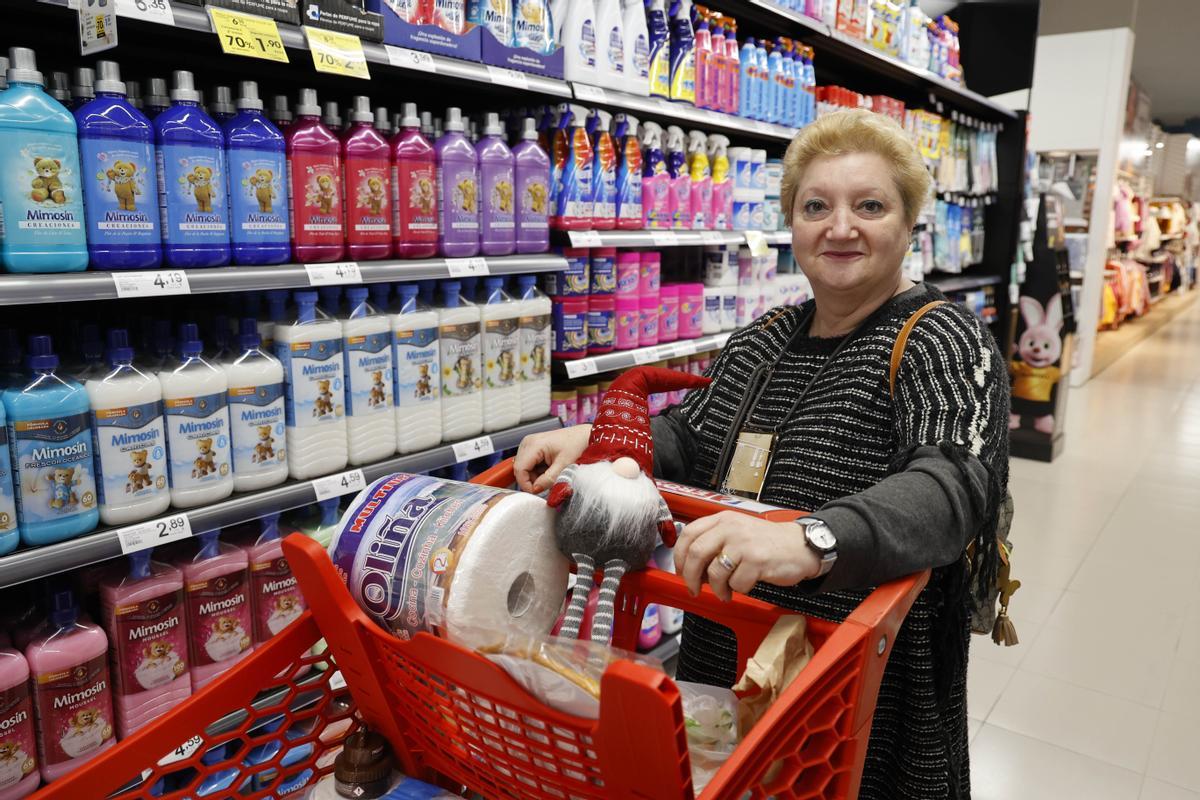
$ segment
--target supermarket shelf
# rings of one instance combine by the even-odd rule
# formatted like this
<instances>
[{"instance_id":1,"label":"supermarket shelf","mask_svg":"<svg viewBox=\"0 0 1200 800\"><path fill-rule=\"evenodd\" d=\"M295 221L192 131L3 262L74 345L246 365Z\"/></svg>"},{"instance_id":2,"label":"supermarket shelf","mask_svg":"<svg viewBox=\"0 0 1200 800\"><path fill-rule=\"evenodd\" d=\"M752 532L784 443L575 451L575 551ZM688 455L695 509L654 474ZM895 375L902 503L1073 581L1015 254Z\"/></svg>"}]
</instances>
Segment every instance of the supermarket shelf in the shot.
<instances>
[{"instance_id":1,"label":"supermarket shelf","mask_svg":"<svg viewBox=\"0 0 1200 800\"><path fill-rule=\"evenodd\" d=\"M926 282L938 288L943 292L965 291L1002 283L1003 279L997 275L957 275L935 274L926 277Z\"/></svg>"},{"instance_id":2,"label":"supermarket shelf","mask_svg":"<svg viewBox=\"0 0 1200 800\"><path fill-rule=\"evenodd\" d=\"M547 254L466 259L383 260L357 263L363 283L441 279L467 274L508 274L559 271L566 267L565 258ZM86 271L74 273L39 274L0 274L0 306L39 303L75 302L118 298L114 275L122 274L104 271ZM272 289L305 288L311 285L308 269L302 263L256 267L231 267L185 270L190 294L201 294Z\"/></svg>"},{"instance_id":3,"label":"supermarket shelf","mask_svg":"<svg viewBox=\"0 0 1200 800\"><path fill-rule=\"evenodd\" d=\"M0 559L0 586L6 586L74 569L122 555L117 527L94 532L78 538L46 546L17 551ZM266 514L309 505L318 500L313 480L290 482L258 492L233 495L226 500L186 512L193 534L254 520ZM458 462L453 444L446 444L426 451L397 457L361 467L367 484L391 472L424 472L453 465ZM557 417L549 417L489 435L494 449L500 451L516 447L526 435L557 429L561 423Z\"/></svg>"},{"instance_id":4,"label":"supermarket shelf","mask_svg":"<svg viewBox=\"0 0 1200 800\"><path fill-rule=\"evenodd\" d=\"M672 358L717 350L723 347L731 334L727 332L654 346L614 352L607 354L579 359L560 361L555 361L553 365L554 374L571 379L628 368L636 365L652 363Z\"/></svg>"},{"instance_id":5,"label":"supermarket shelf","mask_svg":"<svg viewBox=\"0 0 1200 800\"><path fill-rule=\"evenodd\" d=\"M613 230L609 231L572 231L554 234L555 241L579 248L586 247L654 248L680 246L719 245L738 245L747 243L747 233L738 231ZM787 245L791 243L790 231L763 231L763 237L768 245Z\"/></svg>"}]
</instances>

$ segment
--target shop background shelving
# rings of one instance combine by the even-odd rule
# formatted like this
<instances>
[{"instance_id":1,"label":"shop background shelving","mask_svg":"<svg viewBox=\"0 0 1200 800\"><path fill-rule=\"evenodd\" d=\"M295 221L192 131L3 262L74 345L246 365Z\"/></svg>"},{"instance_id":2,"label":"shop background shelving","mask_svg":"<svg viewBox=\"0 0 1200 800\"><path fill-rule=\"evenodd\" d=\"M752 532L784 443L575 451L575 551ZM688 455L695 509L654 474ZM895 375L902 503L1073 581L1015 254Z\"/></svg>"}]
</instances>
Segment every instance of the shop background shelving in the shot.
<instances>
[{"instance_id":1,"label":"shop background shelving","mask_svg":"<svg viewBox=\"0 0 1200 800\"><path fill-rule=\"evenodd\" d=\"M554 376L571 379L606 373L678 357L719 350L726 344L731 332L710 335L651 346L620 351L577 359L558 361L553 362Z\"/></svg>"}]
</instances>

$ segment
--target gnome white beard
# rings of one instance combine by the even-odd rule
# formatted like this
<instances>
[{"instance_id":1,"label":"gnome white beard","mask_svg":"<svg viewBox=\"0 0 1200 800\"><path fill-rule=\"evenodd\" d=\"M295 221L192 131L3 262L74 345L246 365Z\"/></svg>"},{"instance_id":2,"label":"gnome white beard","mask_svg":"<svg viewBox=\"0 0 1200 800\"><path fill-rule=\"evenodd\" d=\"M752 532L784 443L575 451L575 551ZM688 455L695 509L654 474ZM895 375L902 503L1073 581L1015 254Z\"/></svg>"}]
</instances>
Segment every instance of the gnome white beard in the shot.
<instances>
[{"instance_id":1,"label":"gnome white beard","mask_svg":"<svg viewBox=\"0 0 1200 800\"><path fill-rule=\"evenodd\" d=\"M641 473L632 479L618 475L608 461L576 465L571 483L572 495L562 512L561 525L587 531L590 535L593 554L608 551L636 551L645 549L648 532L651 540L649 547L652 551L660 514L661 497L653 480ZM635 569L643 564L630 563Z\"/></svg>"}]
</instances>

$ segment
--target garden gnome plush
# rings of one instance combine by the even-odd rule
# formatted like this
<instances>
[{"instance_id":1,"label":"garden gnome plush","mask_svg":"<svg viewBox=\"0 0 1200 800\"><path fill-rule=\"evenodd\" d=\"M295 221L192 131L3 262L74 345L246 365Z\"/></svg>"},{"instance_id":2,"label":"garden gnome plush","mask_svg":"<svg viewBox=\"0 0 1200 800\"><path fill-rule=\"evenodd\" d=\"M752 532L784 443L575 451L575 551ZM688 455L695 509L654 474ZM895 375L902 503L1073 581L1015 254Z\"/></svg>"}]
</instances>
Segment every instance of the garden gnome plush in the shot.
<instances>
[{"instance_id":1,"label":"garden gnome plush","mask_svg":"<svg viewBox=\"0 0 1200 800\"><path fill-rule=\"evenodd\" d=\"M576 462L564 469L546 497L548 505L559 510L555 536L560 552L576 561L576 582L559 635L577 639L598 565L604 573L593 621L591 641L607 644L614 619L614 598L621 579L631 567L640 568L649 561L660 533L664 541L673 545L675 534L673 519L653 480L653 456L648 394L707 386L708 378L661 368L637 367L615 379L600 403L585 451Z\"/></svg>"}]
</instances>

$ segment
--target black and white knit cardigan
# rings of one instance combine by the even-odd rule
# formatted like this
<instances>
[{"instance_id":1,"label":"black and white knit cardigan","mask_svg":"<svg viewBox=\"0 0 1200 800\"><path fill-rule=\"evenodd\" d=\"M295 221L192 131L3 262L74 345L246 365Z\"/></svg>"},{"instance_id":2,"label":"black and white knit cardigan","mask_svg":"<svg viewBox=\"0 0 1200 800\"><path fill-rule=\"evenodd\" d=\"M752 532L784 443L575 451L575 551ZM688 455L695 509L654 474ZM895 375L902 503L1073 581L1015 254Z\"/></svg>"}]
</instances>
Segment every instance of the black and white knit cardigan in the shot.
<instances>
[{"instance_id":1,"label":"black and white knit cardigan","mask_svg":"<svg viewBox=\"0 0 1200 800\"><path fill-rule=\"evenodd\" d=\"M862 800L897 798L924 800L970 797L966 703L966 665L969 634L961 553L971 537L994 554L995 510L1007 487L1008 378L994 339L977 318L954 303L939 306L920 319L908 341L892 400L888 384L890 357L898 332L914 311L942 293L920 284L897 297L827 367L792 418L783 423L761 500L774 505L818 512L835 531L854 532L853 543L839 536L839 561L822 586L812 582L788 589L760 583L752 595L816 617L843 620L878 582L923 568L955 562L936 571L901 628L882 680L860 793ZM780 359L752 420L776 425L840 341L801 335L784 351L812 304L776 310L734 334L711 368L712 386L691 392L681 405L655 421L656 471L668 478L711 487L723 443L756 365ZM736 648L729 629L690 614L685 621L678 672L679 679L728 686L735 682Z\"/></svg>"}]
</instances>

